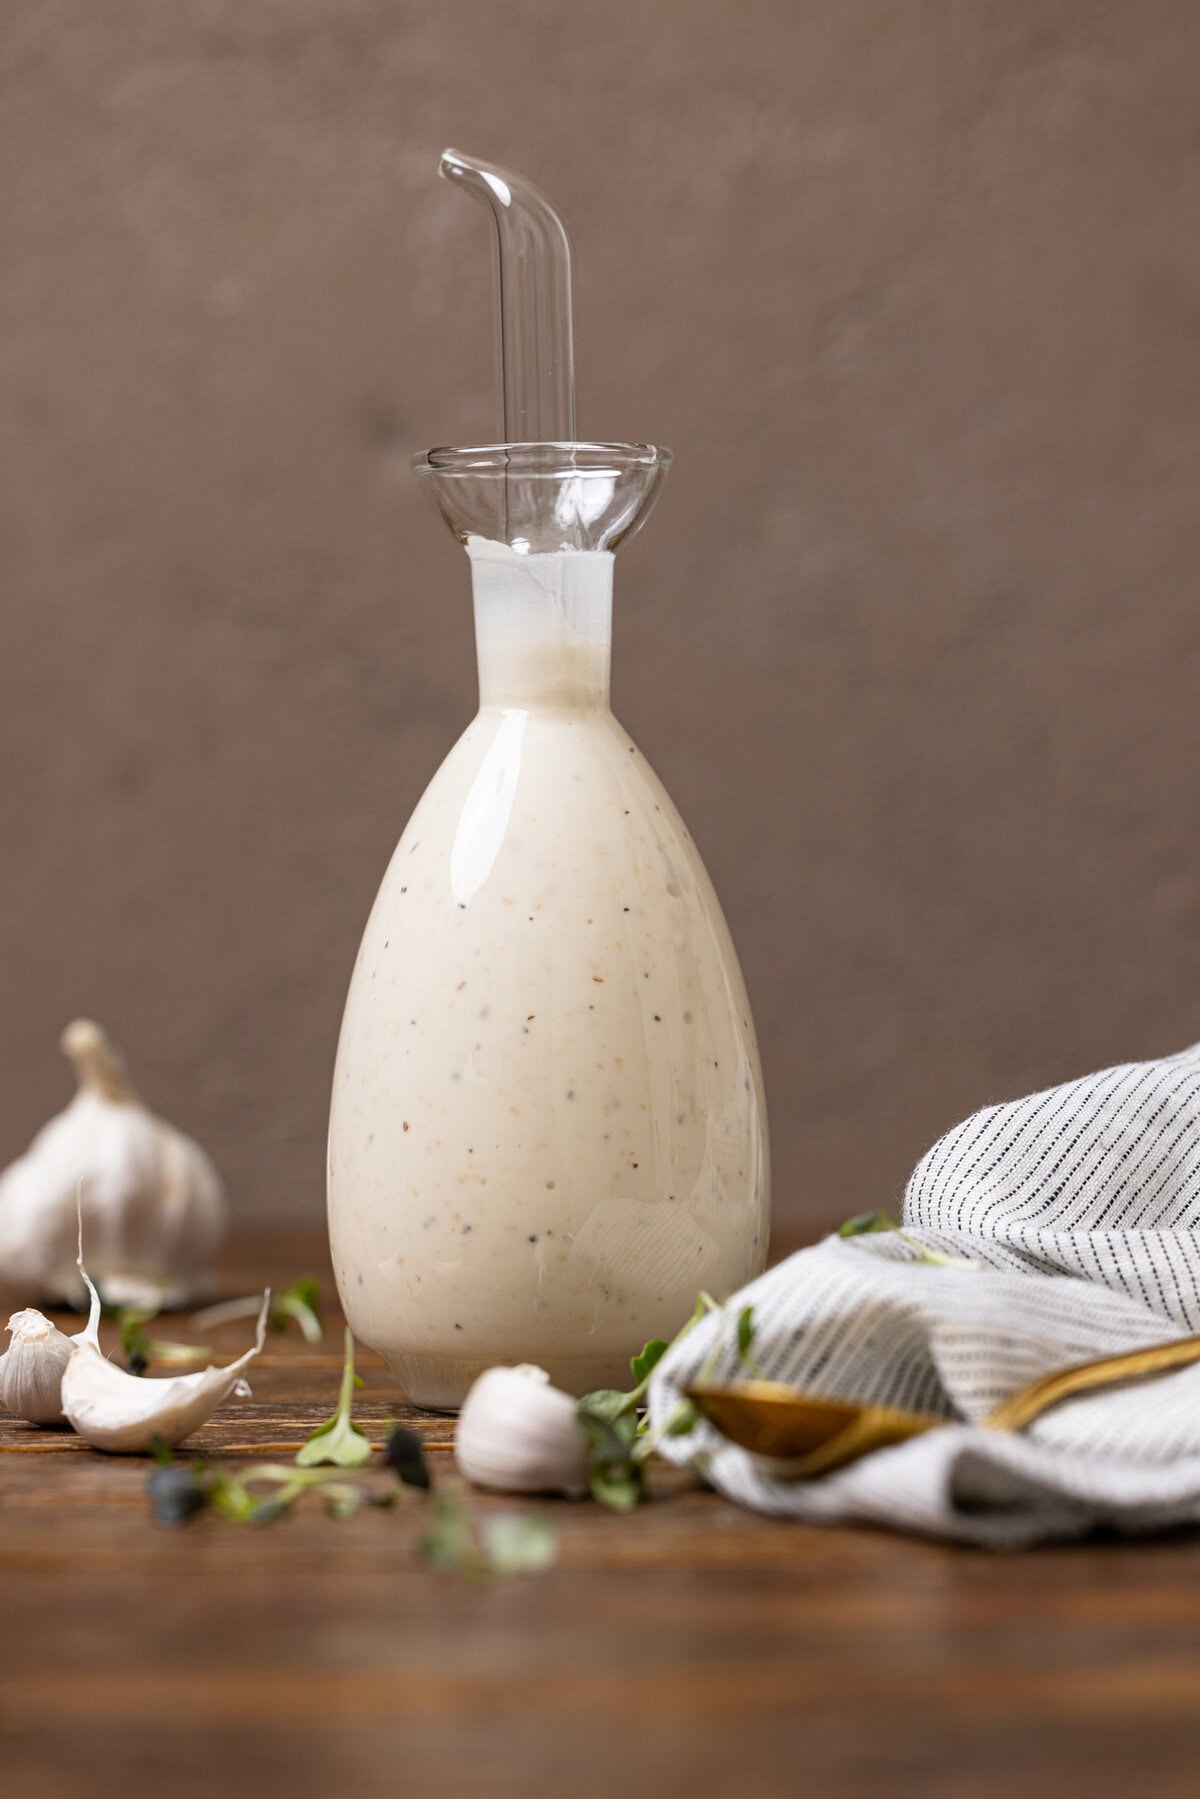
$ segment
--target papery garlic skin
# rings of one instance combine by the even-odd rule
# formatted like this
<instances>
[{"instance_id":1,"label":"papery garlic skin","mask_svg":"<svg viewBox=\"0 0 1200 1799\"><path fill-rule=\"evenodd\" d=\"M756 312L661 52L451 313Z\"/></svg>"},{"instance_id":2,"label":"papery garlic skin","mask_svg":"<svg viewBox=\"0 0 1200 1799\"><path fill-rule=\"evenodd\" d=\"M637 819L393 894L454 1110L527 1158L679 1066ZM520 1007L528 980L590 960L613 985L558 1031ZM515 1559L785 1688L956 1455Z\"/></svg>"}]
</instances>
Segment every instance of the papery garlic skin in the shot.
<instances>
[{"instance_id":1,"label":"papery garlic skin","mask_svg":"<svg viewBox=\"0 0 1200 1799\"><path fill-rule=\"evenodd\" d=\"M83 1272L92 1303L88 1327L75 1342L75 1348L62 1377L62 1410L71 1427L94 1448L114 1453L141 1453L153 1449L158 1442L172 1447L205 1423L239 1385L244 1387L243 1370L263 1349L270 1306L269 1290L264 1297L258 1320L255 1344L229 1367L161 1380L135 1376L105 1359L98 1345L100 1302L95 1288Z\"/></svg>"},{"instance_id":2,"label":"papery garlic skin","mask_svg":"<svg viewBox=\"0 0 1200 1799\"><path fill-rule=\"evenodd\" d=\"M536 1366L526 1365L493 1367L478 1377L467 1394L458 1416L454 1454L459 1471L473 1484L501 1491L520 1493L557 1492L576 1498L588 1492L587 1441L576 1417L576 1400L550 1385L548 1373Z\"/></svg>"},{"instance_id":3,"label":"papery garlic skin","mask_svg":"<svg viewBox=\"0 0 1200 1799\"><path fill-rule=\"evenodd\" d=\"M65 1423L61 1394L63 1374L77 1345L38 1310L27 1309L11 1315L7 1327L11 1337L9 1349L0 1357L0 1404L17 1417L32 1424L47 1426Z\"/></svg>"},{"instance_id":4,"label":"papery garlic skin","mask_svg":"<svg viewBox=\"0 0 1200 1799\"><path fill-rule=\"evenodd\" d=\"M219 1175L201 1147L147 1110L99 1025L78 1019L64 1031L61 1047L74 1065L80 1089L70 1104L38 1133L27 1152L0 1175L0 1270L6 1283L52 1302L78 1303L82 1294L75 1258L77 1192L82 1194L91 1270L109 1303L161 1309L185 1305L211 1291L213 1259L226 1231L227 1207Z\"/></svg>"}]
</instances>

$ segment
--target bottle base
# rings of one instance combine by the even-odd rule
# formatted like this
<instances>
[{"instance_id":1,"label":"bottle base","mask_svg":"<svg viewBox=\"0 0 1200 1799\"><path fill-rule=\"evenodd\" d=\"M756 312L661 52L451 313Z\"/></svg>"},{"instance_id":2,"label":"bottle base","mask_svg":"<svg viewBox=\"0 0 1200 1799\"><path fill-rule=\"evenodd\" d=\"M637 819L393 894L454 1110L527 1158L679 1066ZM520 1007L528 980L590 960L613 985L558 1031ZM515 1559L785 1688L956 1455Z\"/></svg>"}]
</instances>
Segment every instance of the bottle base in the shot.
<instances>
[{"instance_id":1,"label":"bottle base","mask_svg":"<svg viewBox=\"0 0 1200 1799\"><path fill-rule=\"evenodd\" d=\"M587 1357L544 1356L531 1346L528 1354L494 1355L482 1358L464 1358L429 1355L410 1355L379 1348L379 1352L402 1385L406 1400L415 1407L436 1412L457 1412L475 1380L491 1366L532 1361L546 1370L553 1385L576 1398L599 1388L627 1389L632 1382L629 1355L612 1354ZM638 1344L628 1353L636 1353Z\"/></svg>"}]
</instances>

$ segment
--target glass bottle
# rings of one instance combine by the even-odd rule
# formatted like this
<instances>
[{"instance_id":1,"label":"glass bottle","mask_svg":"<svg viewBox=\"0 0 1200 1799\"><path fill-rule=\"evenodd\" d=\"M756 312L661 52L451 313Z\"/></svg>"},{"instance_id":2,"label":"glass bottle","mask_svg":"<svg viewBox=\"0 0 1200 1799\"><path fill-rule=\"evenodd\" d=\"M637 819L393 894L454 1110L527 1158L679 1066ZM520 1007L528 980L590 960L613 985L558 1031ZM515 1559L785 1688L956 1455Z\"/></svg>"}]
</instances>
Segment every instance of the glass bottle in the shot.
<instances>
[{"instance_id":1,"label":"glass bottle","mask_svg":"<svg viewBox=\"0 0 1200 1799\"><path fill-rule=\"evenodd\" d=\"M428 452L415 467L470 559L479 668L480 710L435 775L399 841L368 922L349 991L335 1070L328 1163L329 1230L339 1291L354 1334L384 1355L414 1404L452 1410L484 1367L533 1361L569 1392L628 1385L628 1357L650 1337L673 1335L703 1290L723 1296L762 1269L768 1244L769 1178L765 1104L750 1011L732 942L703 863L667 793L608 707L613 553L647 515L671 460L653 445L593 444L574 440L567 241L545 199L512 175L447 153L443 172L500 181L518 220L500 219L501 288L509 300L503 359L507 425L548 419L570 425L567 437ZM505 269L505 223L522 251L518 267ZM549 341L553 354L537 375L536 352Z\"/></svg>"}]
</instances>

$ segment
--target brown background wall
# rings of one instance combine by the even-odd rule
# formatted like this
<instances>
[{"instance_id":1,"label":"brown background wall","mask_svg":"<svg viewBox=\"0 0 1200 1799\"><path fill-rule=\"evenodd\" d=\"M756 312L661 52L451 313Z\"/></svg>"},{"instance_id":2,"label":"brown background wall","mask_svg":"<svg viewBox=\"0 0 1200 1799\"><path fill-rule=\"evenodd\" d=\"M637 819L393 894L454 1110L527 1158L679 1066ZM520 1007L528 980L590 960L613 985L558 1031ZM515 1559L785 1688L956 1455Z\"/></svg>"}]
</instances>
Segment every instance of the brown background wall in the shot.
<instances>
[{"instance_id":1,"label":"brown background wall","mask_svg":"<svg viewBox=\"0 0 1200 1799\"><path fill-rule=\"evenodd\" d=\"M0 23L2 606L0 610L0 1157L15 1153L67 1092L54 1038L79 1010L108 1022L152 1102L211 1146L245 1215L315 1215L321 1207L326 1099L342 999L360 929L395 836L474 702L466 565L406 472L412 450L494 435L487 246L482 217L434 175L447 142L515 165L551 191L575 238L583 432L669 442L679 458L660 510L618 565L616 705L691 821L729 914L758 1016L773 1112L778 1206L795 1216L890 1202L920 1150L970 1107L1115 1060L1173 1049L1200 1035L1200 850L1197 846L1200 508L1200 10L1185 3L605 0L605 5L423 0L9 0Z\"/></svg>"}]
</instances>

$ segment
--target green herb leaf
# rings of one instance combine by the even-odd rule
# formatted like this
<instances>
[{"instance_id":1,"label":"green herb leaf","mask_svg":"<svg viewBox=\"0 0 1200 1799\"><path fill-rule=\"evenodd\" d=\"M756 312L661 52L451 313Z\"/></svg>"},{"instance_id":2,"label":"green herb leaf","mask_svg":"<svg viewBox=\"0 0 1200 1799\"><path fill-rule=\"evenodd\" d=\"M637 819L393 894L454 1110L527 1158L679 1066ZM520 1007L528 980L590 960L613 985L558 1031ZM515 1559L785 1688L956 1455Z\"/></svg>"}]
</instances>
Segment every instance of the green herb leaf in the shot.
<instances>
[{"instance_id":1,"label":"green herb leaf","mask_svg":"<svg viewBox=\"0 0 1200 1799\"><path fill-rule=\"evenodd\" d=\"M148 1368L150 1359L150 1341L145 1328L145 1323L156 1315L154 1311L133 1307L120 1308L117 1315L120 1331L121 1347L129 1373L142 1377Z\"/></svg>"},{"instance_id":2,"label":"green herb leaf","mask_svg":"<svg viewBox=\"0 0 1200 1799\"><path fill-rule=\"evenodd\" d=\"M637 1426L633 1414L622 1412L611 1418L591 1406L594 1394L579 1402L576 1415L587 1440L589 1486L594 1497L611 1509L624 1512L633 1508L642 1496L644 1480L641 1464L633 1458Z\"/></svg>"},{"instance_id":3,"label":"green herb leaf","mask_svg":"<svg viewBox=\"0 0 1200 1799\"><path fill-rule=\"evenodd\" d=\"M840 1238L849 1238L860 1235L890 1232L897 1234L903 1242L916 1252L916 1261L926 1264L969 1271L981 1271L987 1265L975 1259L959 1257L942 1252L924 1245L904 1231L901 1225L886 1212L874 1211L858 1215L844 1222L837 1233Z\"/></svg>"},{"instance_id":4,"label":"green herb leaf","mask_svg":"<svg viewBox=\"0 0 1200 1799\"><path fill-rule=\"evenodd\" d=\"M557 1539L555 1530L549 1519L539 1514L500 1512L483 1518L480 1529L483 1553L489 1572L501 1576L544 1572L553 1566L557 1558Z\"/></svg>"},{"instance_id":5,"label":"green herb leaf","mask_svg":"<svg viewBox=\"0 0 1200 1799\"><path fill-rule=\"evenodd\" d=\"M901 1227L890 1215L880 1209L856 1215L845 1221L839 1228L837 1235L841 1238L849 1238L860 1235L899 1231Z\"/></svg>"},{"instance_id":6,"label":"green herb leaf","mask_svg":"<svg viewBox=\"0 0 1200 1799\"><path fill-rule=\"evenodd\" d=\"M418 1554L433 1567L446 1572L464 1572L477 1574L483 1572L483 1560L471 1526L469 1514L462 1504L449 1496L439 1495L433 1501L433 1517L430 1528L419 1538Z\"/></svg>"},{"instance_id":7,"label":"green herb leaf","mask_svg":"<svg viewBox=\"0 0 1200 1799\"><path fill-rule=\"evenodd\" d=\"M643 1384L647 1382L650 1374L669 1346L665 1340L655 1339L646 1343L642 1351L631 1359L631 1369L636 1383Z\"/></svg>"},{"instance_id":8,"label":"green herb leaf","mask_svg":"<svg viewBox=\"0 0 1200 1799\"><path fill-rule=\"evenodd\" d=\"M337 1410L330 1419L313 1431L295 1457L296 1465L306 1468L322 1464L332 1464L343 1467L360 1467L370 1459L372 1450L369 1440L351 1421L351 1407L355 1385L353 1336L348 1326L345 1331L345 1357L342 1381Z\"/></svg>"},{"instance_id":9,"label":"green herb leaf","mask_svg":"<svg viewBox=\"0 0 1200 1799\"><path fill-rule=\"evenodd\" d=\"M585 1395L578 1403L579 1410L606 1422L611 1423L626 1410L631 1396L613 1389L600 1389Z\"/></svg>"},{"instance_id":10,"label":"green herb leaf","mask_svg":"<svg viewBox=\"0 0 1200 1799\"><path fill-rule=\"evenodd\" d=\"M755 1333L753 1306L746 1306L738 1316L736 1328L738 1354L743 1360L746 1358Z\"/></svg>"},{"instance_id":11,"label":"green herb leaf","mask_svg":"<svg viewBox=\"0 0 1200 1799\"><path fill-rule=\"evenodd\" d=\"M289 1319L297 1323L306 1341L316 1343L323 1339L320 1285L314 1277L308 1276L299 1279L281 1293L272 1308L269 1324L272 1331L279 1332L285 1329Z\"/></svg>"},{"instance_id":12,"label":"green herb leaf","mask_svg":"<svg viewBox=\"0 0 1200 1799\"><path fill-rule=\"evenodd\" d=\"M699 1423L699 1414L692 1400L683 1399L680 1403L666 1425L663 1434L670 1437L680 1437L691 1434Z\"/></svg>"},{"instance_id":13,"label":"green herb leaf","mask_svg":"<svg viewBox=\"0 0 1200 1799\"><path fill-rule=\"evenodd\" d=\"M449 1495L437 1495L432 1502L432 1524L418 1541L418 1554L434 1569L479 1579L545 1571L555 1564L557 1553L556 1533L551 1522L542 1515L512 1512L493 1513L484 1517L476 1530L469 1508Z\"/></svg>"}]
</instances>

